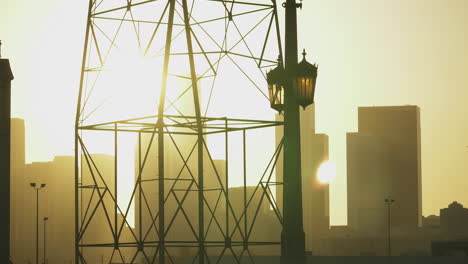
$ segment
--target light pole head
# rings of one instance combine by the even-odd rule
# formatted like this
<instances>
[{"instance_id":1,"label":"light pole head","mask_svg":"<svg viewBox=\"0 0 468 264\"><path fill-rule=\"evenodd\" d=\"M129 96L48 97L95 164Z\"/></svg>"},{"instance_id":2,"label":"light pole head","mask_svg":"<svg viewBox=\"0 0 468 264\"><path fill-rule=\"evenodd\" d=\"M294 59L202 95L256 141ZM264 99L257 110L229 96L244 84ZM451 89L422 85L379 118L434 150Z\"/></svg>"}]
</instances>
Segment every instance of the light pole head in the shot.
<instances>
[{"instance_id":1,"label":"light pole head","mask_svg":"<svg viewBox=\"0 0 468 264\"><path fill-rule=\"evenodd\" d=\"M43 220L46 221L50 219L48 217L44 217Z\"/></svg>"},{"instance_id":2,"label":"light pole head","mask_svg":"<svg viewBox=\"0 0 468 264\"><path fill-rule=\"evenodd\" d=\"M267 79L269 94L270 103L271 107L279 112L282 112L284 108L284 89L285 71L282 64L280 56L278 59L278 63L277 67L267 73Z\"/></svg>"},{"instance_id":3,"label":"light pole head","mask_svg":"<svg viewBox=\"0 0 468 264\"><path fill-rule=\"evenodd\" d=\"M47 185L44 183L39 183L41 184L34 183L30 183L30 185L31 187L36 189L39 190L45 187Z\"/></svg>"},{"instance_id":4,"label":"light pole head","mask_svg":"<svg viewBox=\"0 0 468 264\"><path fill-rule=\"evenodd\" d=\"M305 109L309 105L314 103L315 90L316 84L317 74L318 68L316 64L310 64L306 59L306 53L304 48L303 54L302 52L303 57L302 62L298 63L294 72L293 83L293 89L296 96L299 104Z\"/></svg>"}]
</instances>

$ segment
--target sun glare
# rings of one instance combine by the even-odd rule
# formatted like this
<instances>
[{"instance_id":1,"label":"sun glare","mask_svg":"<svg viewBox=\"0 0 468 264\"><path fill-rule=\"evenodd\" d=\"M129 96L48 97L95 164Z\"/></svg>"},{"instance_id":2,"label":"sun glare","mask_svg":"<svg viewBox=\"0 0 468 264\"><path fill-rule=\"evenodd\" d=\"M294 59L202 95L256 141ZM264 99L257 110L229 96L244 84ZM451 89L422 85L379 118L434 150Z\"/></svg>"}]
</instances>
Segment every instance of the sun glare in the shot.
<instances>
[{"instance_id":1,"label":"sun glare","mask_svg":"<svg viewBox=\"0 0 468 264\"><path fill-rule=\"evenodd\" d=\"M317 173L317 177L319 182L324 184L329 183L336 177L336 167L334 163L332 161L328 160L328 161L323 162L320 166Z\"/></svg>"}]
</instances>

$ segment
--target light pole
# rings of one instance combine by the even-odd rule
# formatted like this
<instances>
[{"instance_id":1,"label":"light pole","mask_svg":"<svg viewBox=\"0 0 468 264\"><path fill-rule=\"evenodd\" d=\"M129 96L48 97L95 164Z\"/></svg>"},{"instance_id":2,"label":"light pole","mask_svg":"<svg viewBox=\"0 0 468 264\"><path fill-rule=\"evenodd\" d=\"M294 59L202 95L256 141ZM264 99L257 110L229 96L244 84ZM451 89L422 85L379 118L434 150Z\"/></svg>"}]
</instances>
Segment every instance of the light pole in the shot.
<instances>
[{"instance_id":1,"label":"light pole","mask_svg":"<svg viewBox=\"0 0 468 264\"><path fill-rule=\"evenodd\" d=\"M390 215L391 211L390 208L392 203L396 201L395 200L388 197L389 198L385 198L384 201L387 205L387 218L388 216L387 222L387 226L388 244L388 256L391 256L391 231L390 233L391 228L390 223L391 219Z\"/></svg>"},{"instance_id":2,"label":"light pole","mask_svg":"<svg viewBox=\"0 0 468 264\"><path fill-rule=\"evenodd\" d=\"M274 69L267 73L267 78L271 107L280 112L284 112L284 135L283 140L284 144L283 201L283 229L281 235L281 258L283 263L297 263L305 261L305 235L303 229L302 186L301 166L300 117L299 106L306 107L314 102L315 86L317 74L317 66L307 62L305 58L306 53L304 49L302 62L298 63L297 30L297 8L302 8L302 3L296 3L296 0L287 0L283 5L285 12L285 58L284 68L281 54L278 60L278 66Z\"/></svg>"},{"instance_id":3,"label":"light pole","mask_svg":"<svg viewBox=\"0 0 468 264\"><path fill-rule=\"evenodd\" d=\"M44 188L45 188L46 184L43 183L39 184L34 183L30 183L30 186L34 189L36 190L36 264L39 264L39 260L38 262L39 256L39 251L38 253L39 247L39 191Z\"/></svg>"},{"instance_id":4,"label":"light pole","mask_svg":"<svg viewBox=\"0 0 468 264\"><path fill-rule=\"evenodd\" d=\"M46 224L49 219L48 217L44 217L43 219L44 225L44 243L43 241L44 245L43 258L43 263L45 264L47 263L46 254Z\"/></svg>"}]
</instances>

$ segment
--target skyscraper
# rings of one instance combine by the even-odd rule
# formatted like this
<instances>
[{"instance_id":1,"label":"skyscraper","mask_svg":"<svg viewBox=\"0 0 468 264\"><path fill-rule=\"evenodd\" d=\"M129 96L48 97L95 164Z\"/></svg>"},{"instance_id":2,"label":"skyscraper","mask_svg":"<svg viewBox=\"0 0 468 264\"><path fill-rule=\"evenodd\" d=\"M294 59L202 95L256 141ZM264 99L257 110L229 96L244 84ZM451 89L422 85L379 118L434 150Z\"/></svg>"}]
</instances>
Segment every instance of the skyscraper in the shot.
<instances>
[{"instance_id":1,"label":"skyscraper","mask_svg":"<svg viewBox=\"0 0 468 264\"><path fill-rule=\"evenodd\" d=\"M398 228L402 231L418 227L421 220L421 169L420 146L420 111L418 106L406 106L366 107L358 107L358 133L347 133L347 176L348 198L348 226L358 232L366 232L374 234L386 230L387 222L387 209L384 199L390 197L396 201L391 206L391 217L390 221L392 228Z\"/></svg>"},{"instance_id":2,"label":"skyscraper","mask_svg":"<svg viewBox=\"0 0 468 264\"><path fill-rule=\"evenodd\" d=\"M314 254L323 254L323 249L321 240L324 239L329 227L329 187L327 183L319 183L317 175L317 171L321 164L328 159L328 136L325 134L317 134L315 131L315 105L307 107L307 110L301 112L300 123L301 121L301 149L303 204L303 211L304 231L306 235L306 250L310 251ZM281 153L276 166L276 182L283 182L283 154ZM278 206L282 211L282 194L283 188L279 184L276 189L276 198ZM276 129L276 144L279 144L283 136L283 127L279 125ZM282 121L283 116L277 115L275 120Z\"/></svg>"},{"instance_id":3,"label":"skyscraper","mask_svg":"<svg viewBox=\"0 0 468 264\"><path fill-rule=\"evenodd\" d=\"M25 167L25 125L23 119L13 118L11 120L11 168L11 211L11 255L13 260L22 260L21 257L25 255L23 248L24 241L22 241L21 234L24 227L22 224L25 218L26 218L24 205L25 203L25 199L29 199L29 197L25 197L25 189L30 187L24 175Z\"/></svg>"}]
</instances>

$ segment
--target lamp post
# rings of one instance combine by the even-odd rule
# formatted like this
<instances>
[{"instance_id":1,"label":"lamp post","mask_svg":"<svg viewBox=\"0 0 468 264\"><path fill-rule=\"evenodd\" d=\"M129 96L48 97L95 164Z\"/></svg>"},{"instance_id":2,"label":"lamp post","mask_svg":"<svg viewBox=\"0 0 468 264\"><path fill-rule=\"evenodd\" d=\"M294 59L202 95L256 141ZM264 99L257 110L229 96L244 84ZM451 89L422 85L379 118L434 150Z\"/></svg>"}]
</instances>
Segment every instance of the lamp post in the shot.
<instances>
[{"instance_id":1,"label":"lamp post","mask_svg":"<svg viewBox=\"0 0 468 264\"><path fill-rule=\"evenodd\" d=\"M385 198L384 201L387 205L387 218L388 216L387 222L387 226L388 244L388 255L390 258L391 254L391 240L390 223L390 219L391 221L390 214L391 210L390 209L392 203L396 201L395 200L388 197L389 198Z\"/></svg>"},{"instance_id":2,"label":"lamp post","mask_svg":"<svg viewBox=\"0 0 468 264\"><path fill-rule=\"evenodd\" d=\"M43 255L43 263L45 264L47 263L46 252L46 226L47 222L49 219L48 217L44 217L43 219L44 225L44 240L43 244L44 242Z\"/></svg>"},{"instance_id":3,"label":"lamp post","mask_svg":"<svg viewBox=\"0 0 468 264\"><path fill-rule=\"evenodd\" d=\"M278 66L274 69L267 73L267 78L271 108L284 113L284 135L283 139L284 145L283 200L283 229L281 235L281 261L285 263L297 263L305 261L305 235L303 229L302 188L300 140L300 117L299 106L306 107L314 102L315 85L317 74L317 66L307 62L305 58L305 49L303 53L303 60L298 64L297 31L297 8L302 8L302 3L298 4L295 0L287 0L283 5L285 12L285 61L284 68L281 55L278 60Z\"/></svg>"},{"instance_id":4,"label":"lamp post","mask_svg":"<svg viewBox=\"0 0 468 264\"><path fill-rule=\"evenodd\" d=\"M46 184L43 183L39 184L34 183L30 183L30 186L34 189L36 190L36 264L39 264L39 260L38 262L39 256L39 251L38 253L39 247L39 191L44 188L45 188Z\"/></svg>"}]
</instances>

